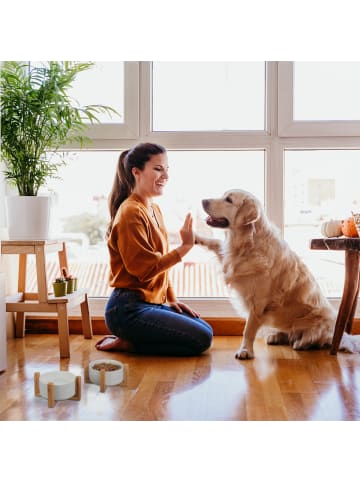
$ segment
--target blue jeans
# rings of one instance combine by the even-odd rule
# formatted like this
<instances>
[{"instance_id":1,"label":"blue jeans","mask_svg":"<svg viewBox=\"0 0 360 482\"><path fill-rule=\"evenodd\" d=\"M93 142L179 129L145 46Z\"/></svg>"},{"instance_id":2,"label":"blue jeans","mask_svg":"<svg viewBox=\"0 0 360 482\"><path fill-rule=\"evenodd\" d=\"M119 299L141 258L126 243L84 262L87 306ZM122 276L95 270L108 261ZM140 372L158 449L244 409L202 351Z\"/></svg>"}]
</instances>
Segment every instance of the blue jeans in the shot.
<instances>
[{"instance_id":1,"label":"blue jeans","mask_svg":"<svg viewBox=\"0 0 360 482\"><path fill-rule=\"evenodd\" d=\"M180 356L198 355L210 347L212 341L213 333L211 326L200 318L196 318L184 313L178 313L170 307L160 304L154 304L143 301L137 292L121 288L115 288L110 296L105 309L105 318L106 324L111 333L132 342L135 352L146 354L173 355Z\"/></svg>"}]
</instances>

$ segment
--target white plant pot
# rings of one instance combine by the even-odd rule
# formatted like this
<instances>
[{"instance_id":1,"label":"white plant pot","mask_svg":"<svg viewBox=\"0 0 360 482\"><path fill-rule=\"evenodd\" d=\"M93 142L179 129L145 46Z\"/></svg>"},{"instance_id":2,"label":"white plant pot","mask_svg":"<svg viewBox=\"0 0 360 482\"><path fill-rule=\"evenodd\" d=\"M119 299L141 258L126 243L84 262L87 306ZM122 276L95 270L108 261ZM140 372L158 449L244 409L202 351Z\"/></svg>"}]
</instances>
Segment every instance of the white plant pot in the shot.
<instances>
[{"instance_id":1,"label":"white plant pot","mask_svg":"<svg viewBox=\"0 0 360 482\"><path fill-rule=\"evenodd\" d=\"M7 222L9 237L10 240L44 240L48 239L49 233L50 201L50 196L9 196L6 198L7 204Z\"/></svg>"}]
</instances>

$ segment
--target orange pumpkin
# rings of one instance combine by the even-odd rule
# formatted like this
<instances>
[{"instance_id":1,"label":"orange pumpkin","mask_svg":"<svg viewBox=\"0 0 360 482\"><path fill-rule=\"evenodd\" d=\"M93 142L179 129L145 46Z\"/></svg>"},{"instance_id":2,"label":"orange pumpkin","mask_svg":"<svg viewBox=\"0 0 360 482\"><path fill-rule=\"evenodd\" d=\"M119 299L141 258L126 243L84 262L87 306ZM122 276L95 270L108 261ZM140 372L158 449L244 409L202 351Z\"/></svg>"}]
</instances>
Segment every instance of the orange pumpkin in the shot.
<instances>
[{"instance_id":1,"label":"orange pumpkin","mask_svg":"<svg viewBox=\"0 0 360 482\"><path fill-rule=\"evenodd\" d=\"M355 224L353 217L352 216L342 220L342 231L345 236L350 237L359 237Z\"/></svg>"}]
</instances>

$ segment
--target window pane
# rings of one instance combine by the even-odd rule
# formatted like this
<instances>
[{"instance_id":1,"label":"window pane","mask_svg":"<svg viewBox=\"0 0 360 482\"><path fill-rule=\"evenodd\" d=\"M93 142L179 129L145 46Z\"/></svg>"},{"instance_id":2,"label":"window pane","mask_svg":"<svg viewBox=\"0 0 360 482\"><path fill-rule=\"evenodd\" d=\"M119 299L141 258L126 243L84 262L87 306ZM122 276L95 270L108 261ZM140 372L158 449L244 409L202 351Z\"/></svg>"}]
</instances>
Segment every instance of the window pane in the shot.
<instances>
[{"instance_id":1,"label":"window pane","mask_svg":"<svg viewBox=\"0 0 360 482\"><path fill-rule=\"evenodd\" d=\"M215 131L238 130L264 130L265 118L265 62L153 62L153 131Z\"/></svg>"},{"instance_id":2,"label":"window pane","mask_svg":"<svg viewBox=\"0 0 360 482\"><path fill-rule=\"evenodd\" d=\"M98 104L107 105L113 107L120 115L120 117L114 114L110 117L108 114L101 114L97 115L101 123L124 123L124 62L95 62L95 65L89 70L79 73L69 94L77 99L81 105Z\"/></svg>"},{"instance_id":3,"label":"window pane","mask_svg":"<svg viewBox=\"0 0 360 482\"><path fill-rule=\"evenodd\" d=\"M51 186L54 193L53 198L51 234L53 238L63 239L67 240L68 258L70 271L79 278L79 287L87 287L90 296L108 296L111 290L108 286L108 254L104 236L108 220L107 198L112 184L119 152L82 152L72 153L68 163L59 174L63 180L54 180ZM263 202L264 198L264 151L230 151L214 152L168 151L170 178L163 197L154 199L161 205L172 248L179 243L179 230L188 211L192 212L195 222L195 228L199 233L221 238L224 232L207 227L205 220L206 215L202 208L201 199L219 196L229 189L241 188L253 191ZM182 262L176 265L171 272L171 279L177 296L185 297L206 296L220 297L229 296L214 256L202 248L195 246ZM56 256L49 258L48 267L49 290L52 291L51 283L58 274L58 263ZM28 291L33 290L35 281L35 267L33 263L29 268Z\"/></svg>"},{"instance_id":4,"label":"window pane","mask_svg":"<svg viewBox=\"0 0 360 482\"><path fill-rule=\"evenodd\" d=\"M320 229L323 222L332 219L343 219L351 215L351 211L360 212L360 198L358 177L360 162L360 150L322 150L320 151L286 151L285 158L285 238L296 252L302 257L315 276L326 296L333 297L339 297L342 293L344 278L344 252L326 251L311 251L308 246L311 238L322 237Z\"/></svg>"},{"instance_id":5,"label":"window pane","mask_svg":"<svg viewBox=\"0 0 360 482\"><path fill-rule=\"evenodd\" d=\"M294 120L306 120L310 121L323 120L360 120L360 62L294 62Z\"/></svg>"},{"instance_id":6,"label":"window pane","mask_svg":"<svg viewBox=\"0 0 360 482\"><path fill-rule=\"evenodd\" d=\"M223 239L225 233L220 229L210 228L205 221L207 215L202 208L201 199L221 196L224 192L230 189L245 189L254 193L263 203L264 199L264 151L171 151L169 155L169 179L165 194L156 200L161 207L169 234L172 249L180 242L179 232L187 212L191 212L194 219L194 230L204 236ZM192 250L183 258L183 262L174 266L171 272L173 285L177 296L186 297L221 297L228 296L229 292L223 280L215 255L204 248L199 246L194 246Z\"/></svg>"}]
</instances>

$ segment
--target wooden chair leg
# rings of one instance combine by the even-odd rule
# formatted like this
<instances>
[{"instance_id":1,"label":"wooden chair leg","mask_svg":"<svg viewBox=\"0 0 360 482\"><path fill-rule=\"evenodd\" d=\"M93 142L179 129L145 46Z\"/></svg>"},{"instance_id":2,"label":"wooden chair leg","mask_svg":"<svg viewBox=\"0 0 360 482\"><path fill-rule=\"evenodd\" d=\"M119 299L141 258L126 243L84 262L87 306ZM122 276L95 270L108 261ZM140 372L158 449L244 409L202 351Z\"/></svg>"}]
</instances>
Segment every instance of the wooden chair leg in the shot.
<instances>
[{"instance_id":1,"label":"wooden chair leg","mask_svg":"<svg viewBox=\"0 0 360 482\"><path fill-rule=\"evenodd\" d=\"M87 294L85 294L85 299L80 305L82 317L82 326L83 334L85 339L91 339L93 334L92 330L92 326L91 319L89 311L88 300Z\"/></svg>"},{"instance_id":2,"label":"wooden chair leg","mask_svg":"<svg viewBox=\"0 0 360 482\"><path fill-rule=\"evenodd\" d=\"M358 289L359 289L359 251L347 250L345 253L345 277L343 294L336 322L335 328L330 354L336 355L347 323L351 328L352 321L351 316L354 315L356 306Z\"/></svg>"},{"instance_id":3,"label":"wooden chair leg","mask_svg":"<svg viewBox=\"0 0 360 482\"><path fill-rule=\"evenodd\" d=\"M58 321L59 346L60 350L60 358L66 358L70 357L69 329L68 317L67 313L67 309L66 304L62 303L57 305Z\"/></svg>"},{"instance_id":4,"label":"wooden chair leg","mask_svg":"<svg viewBox=\"0 0 360 482\"><path fill-rule=\"evenodd\" d=\"M25 335L25 313L23 312L18 312L16 313L15 322L15 334L16 338L23 338Z\"/></svg>"}]
</instances>

